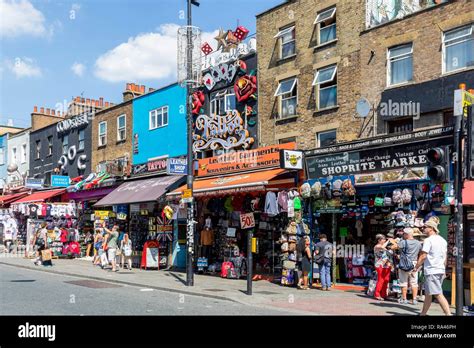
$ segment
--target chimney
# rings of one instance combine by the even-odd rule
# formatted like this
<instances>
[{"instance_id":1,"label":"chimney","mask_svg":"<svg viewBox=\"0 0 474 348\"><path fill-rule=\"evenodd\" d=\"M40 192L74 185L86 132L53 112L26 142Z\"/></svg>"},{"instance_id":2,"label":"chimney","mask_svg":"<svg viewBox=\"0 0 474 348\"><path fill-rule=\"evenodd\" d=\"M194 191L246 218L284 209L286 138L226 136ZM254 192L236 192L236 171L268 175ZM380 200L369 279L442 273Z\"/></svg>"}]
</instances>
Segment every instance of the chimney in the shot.
<instances>
[{"instance_id":1,"label":"chimney","mask_svg":"<svg viewBox=\"0 0 474 348\"><path fill-rule=\"evenodd\" d=\"M103 97L100 97L99 100L101 108L103 105L104 100Z\"/></svg>"},{"instance_id":2,"label":"chimney","mask_svg":"<svg viewBox=\"0 0 474 348\"><path fill-rule=\"evenodd\" d=\"M108 103L106 100L105 105L106 108L109 107L109 101Z\"/></svg>"},{"instance_id":3,"label":"chimney","mask_svg":"<svg viewBox=\"0 0 474 348\"><path fill-rule=\"evenodd\" d=\"M32 112L37 113L38 111L38 107L36 106L34 106L34 111Z\"/></svg>"},{"instance_id":4,"label":"chimney","mask_svg":"<svg viewBox=\"0 0 474 348\"><path fill-rule=\"evenodd\" d=\"M155 92L155 88L149 87L148 92L149 93L153 92L154 90Z\"/></svg>"},{"instance_id":5,"label":"chimney","mask_svg":"<svg viewBox=\"0 0 474 348\"><path fill-rule=\"evenodd\" d=\"M127 82L125 91L123 93L123 102L126 102L133 99L134 97L134 92L133 90L135 85L132 83L128 83Z\"/></svg>"},{"instance_id":6,"label":"chimney","mask_svg":"<svg viewBox=\"0 0 474 348\"><path fill-rule=\"evenodd\" d=\"M62 111L58 110L58 116L61 117L61 112Z\"/></svg>"},{"instance_id":7,"label":"chimney","mask_svg":"<svg viewBox=\"0 0 474 348\"><path fill-rule=\"evenodd\" d=\"M40 109L40 113L43 114L44 114L44 107L41 107Z\"/></svg>"},{"instance_id":8,"label":"chimney","mask_svg":"<svg viewBox=\"0 0 474 348\"><path fill-rule=\"evenodd\" d=\"M140 92L141 94L145 94L145 85L141 85L140 88Z\"/></svg>"},{"instance_id":9,"label":"chimney","mask_svg":"<svg viewBox=\"0 0 474 348\"><path fill-rule=\"evenodd\" d=\"M53 108L51 111L52 116L55 116L55 111Z\"/></svg>"},{"instance_id":10,"label":"chimney","mask_svg":"<svg viewBox=\"0 0 474 348\"><path fill-rule=\"evenodd\" d=\"M84 104L85 102L85 98L81 98L81 103Z\"/></svg>"},{"instance_id":11,"label":"chimney","mask_svg":"<svg viewBox=\"0 0 474 348\"><path fill-rule=\"evenodd\" d=\"M50 115L50 108L46 108L46 114L49 115Z\"/></svg>"}]
</instances>

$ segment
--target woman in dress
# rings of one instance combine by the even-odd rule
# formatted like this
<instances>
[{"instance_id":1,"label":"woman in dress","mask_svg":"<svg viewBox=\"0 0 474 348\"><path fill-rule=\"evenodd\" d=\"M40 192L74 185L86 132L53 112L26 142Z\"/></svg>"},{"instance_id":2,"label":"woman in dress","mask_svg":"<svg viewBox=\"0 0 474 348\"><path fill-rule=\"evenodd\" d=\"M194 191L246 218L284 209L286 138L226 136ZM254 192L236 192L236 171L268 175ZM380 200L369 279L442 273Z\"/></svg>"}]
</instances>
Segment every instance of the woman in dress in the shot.
<instances>
[{"instance_id":1,"label":"woman in dress","mask_svg":"<svg viewBox=\"0 0 474 348\"><path fill-rule=\"evenodd\" d=\"M124 263L127 263L128 270L132 270L132 243L130 239L129 238L128 233L125 233L121 242L120 248L121 252L121 268L124 269Z\"/></svg>"},{"instance_id":2,"label":"woman in dress","mask_svg":"<svg viewBox=\"0 0 474 348\"><path fill-rule=\"evenodd\" d=\"M302 257L302 262L303 282L303 286L300 288L304 290L309 290L309 282L308 277L309 273L311 270L311 261L312 257L311 256L310 241L308 237L305 237L305 245Z\"/></svg>"}]
</instances>

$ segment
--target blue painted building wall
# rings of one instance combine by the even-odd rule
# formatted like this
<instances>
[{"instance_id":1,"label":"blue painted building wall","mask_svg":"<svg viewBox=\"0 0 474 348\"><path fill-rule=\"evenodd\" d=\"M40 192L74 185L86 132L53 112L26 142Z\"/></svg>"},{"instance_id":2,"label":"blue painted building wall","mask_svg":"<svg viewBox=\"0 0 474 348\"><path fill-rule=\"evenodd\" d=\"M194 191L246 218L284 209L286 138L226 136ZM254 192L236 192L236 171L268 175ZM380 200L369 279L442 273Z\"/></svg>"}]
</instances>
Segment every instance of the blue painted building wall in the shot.
<instances>
[{"instance_id":1,"label":"blue painted building wall","mask_svg":"<svg viewBox=\"0 0 474 348\"><path fill-rule=\"evenodd\" d=\"M135 135L138 134L138 153L133 152L133 164L137 164L146 163L149 159L162 156L175 157L185 155L187 150L186 143L186 109L185 105L186 97L186 90L176 83L136 98L133 101L133 139L136 139ZM164 106L168 106L168 125L158 128L150 130L150 111Z\"/></svg>"},{"instance_id":2,"label":"blue painted building wall","mask_svg":"<svg viewBox=\"0 0 474 348\"><path fill-rule=\"evenodd\" d=\"M7 172L8 160L8 133L3 134L5 135L0 136L0 148L3 149L3 164L0 164L0 183L0 187L4 187L3 186L6 182L8 174Z\"/></svg>"}]
</instances>

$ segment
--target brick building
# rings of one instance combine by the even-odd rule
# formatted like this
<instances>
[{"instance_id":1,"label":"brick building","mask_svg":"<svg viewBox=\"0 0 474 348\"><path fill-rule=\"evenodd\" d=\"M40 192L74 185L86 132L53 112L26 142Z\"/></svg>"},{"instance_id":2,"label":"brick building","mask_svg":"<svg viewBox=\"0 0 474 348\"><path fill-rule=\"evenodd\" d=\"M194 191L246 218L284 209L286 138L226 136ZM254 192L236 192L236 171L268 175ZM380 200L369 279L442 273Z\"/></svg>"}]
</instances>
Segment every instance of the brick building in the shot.
<instances>
[{"instance_id":1,"label":"brick building","mask_svg":"<svg viewBox=\"0 0 474 348\"><path fill-rule=\"evenodd\" d=\"M463 0L446 2L442 1L428 2L432 6L414 8L412 14L408 11L403 15L394 14L395 18L377 21L379 10L370 0L366 3L366 29L361 32L360 39L361 49L360 53L361 63L360 83L361 95L372 105L375 110L371 123L364 135L371 136L389 133L399 133L452 124L453 95L460 83L465 83L470 88L474 88L474 5L472 1Z\"/></svg>"},{"instance_id":2,"label":"brick building","mask_svg":"<svg viewBox=\"0 0 474 348\"><path fill-rule=\"evenodd\" d=\"M275 7L257 15L258 81L259 99L258 108L260 127L259 144L266 145L297 140L298 148L305 149L329 145L335 142L352 140L357 136L362 121L354 118L356 103L360 96L360 45L359 34L364 28L364 10L363 1L311 0L289 0Z\"/></svg>"},{"instance_id":3,"label":"brick building","mask_svg":"<svg viewBox=\"0 0 474 348\"><path fill-rule=\"evenodd\" d=\"M111 168L115 168L118 173L122 168L131 162L132 154L133 105L132 100L136 97L145 94L145 86L141 86L131 83L126 83L126 89L123 93L123 102L101 111L97 112L92 123L92 170L98 172L105 170L112 171Z\"/></svg>"}]
</instances>

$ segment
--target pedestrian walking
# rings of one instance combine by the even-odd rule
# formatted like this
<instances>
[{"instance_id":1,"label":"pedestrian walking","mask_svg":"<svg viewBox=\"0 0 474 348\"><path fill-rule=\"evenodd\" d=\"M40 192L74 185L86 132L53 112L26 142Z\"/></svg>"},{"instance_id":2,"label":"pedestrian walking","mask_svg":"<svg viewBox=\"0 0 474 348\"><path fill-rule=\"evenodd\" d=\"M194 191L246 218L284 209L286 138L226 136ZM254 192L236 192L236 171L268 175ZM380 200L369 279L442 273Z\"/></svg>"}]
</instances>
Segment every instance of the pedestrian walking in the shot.
<instances>
[{"instance_id":1,"label":"pedestrian walking","mask_svg":"<svg viewBox=\"0 0 474 348\"><path fill-rule=\"evenodd\" d=\"M303 271L302 267L303 255L304 254L306 241L304 237L301 237L298 241L297 247L296 248L297 256L297 260L296 262L298 279L297 288L302 288L303 282Z\"/></svg>"},{"instance_id":2,"label":"pedestrian walking","mask_svg":"<svg viewBox=\"0 0 474 348\"><path fill-rule=\"evenodd\" d=\"M90 259L94 241L94 237L90 231L88 231L85 236L84 238L84 242L86 245L86 250L85 257L89 259Z\"/></svg>"},{"instance_id":3,"label":"pedestrian walking","mask_svg":"<svg viewBox=\"0 0 474 348\"><path fill-rule=\"evenodd\" d=\"M329 291L332 284L331 281L331 273L332 259L334 251L332 243L328 242L326 234L322 234L319 236L320 240L315 246L315 260L318 265L320 272L321 283L322 287L321 290L325 291Z\"/></svg>"},{"instance_id":4,"label":"pedestrian walking","mask_svg":"<svg viewBox=\"0 0 474 348\"><path fill-rule=\"evenodd\" d=\"M99 229L96 229L96 231L94 237L94 255L93 264L96 265L100 265L101 254L103 251L102 247L103 241L103 235Z\"/></svg>"},{"instance_id":5,"label":"pedestrian walking","mask_svg":"<svg viewBox=\"0 0 474 348\"><path fill-rule=\"evenodd\" d=\"M399 280L402 296L398 303L404 304L408 304L407 295L408 287L411 287L413 298L411 304L416 305L417 304L418 284L418 272L413 272L414 269L417 263L419 253L421 248L421 244L418 240L414 239L414 232L413 228L405 228L403 231L403 239L397 243L397 247L400 253L399 272Z\"/></svg>"},{"instance_id":6,"label":"pedestrian walking","mask_svg":"<svg viewBox=\"0 0 474 348\"><path fill-rule=\"evenodd\" d=\"M34 263L35 265L39 265L43 262L42 257L42 252L48 248L48 246L46 224L44 221L40 226L40 227L36 232L34 236L33 243L36 249L36 257Z\"/></svg>"},{"instance_id":7,"label":"pedestrian walking","mask_svg":"<svg viewBox=\"0 0 474 348\"><path fill-rule=\"evenodd\" d=\"M416 273L423 264L425 297L423 308L420 315L426 315L431 305L433 296L436 298L444 313L449 316L451 315L448 302L443 294L442 285L445 277L447 258L447 243L445 239L440 236L438 227L439 223L439 218L433 217L424 223L423 231L428 237L424 240L420 255L413 271Z\"/></svg>"},{"instance_id":8,"label":"pedestrian walking","mask_svg":"<svg viewBox=\"0 0 474 348\"><path fill-rule=\"evenodd\" d=\"M116 260L118 245L119 229L119 225L115 224L112 229L113 230L110 230L104 227L104 229L107 233L105 237L104 243L106 247L107 251L107 256L109 261L112 265L112 271L114 272L118 271L117 268L117 260Z\"/></svg>"},{"instance_id":9,"label":"pedestrian walking","mask_svg":"<svg viewBox=\"0 0 474 348\"><path fill-rule=\"evenodd\" d=\"M124 263L127 263L128 269L132 271L132 243L127 233L125 233L121 242L120 248L121 252L121 268L124 269Z\"/></svg>"},{"instance_id":10,"label":"pedestrian walking","mask_svg":"<svg viewBox=\"0 0 474 348\"><path fill-rule=\"evenodd\" d=\"M387 245L391 242L382 234L376 234L376 241L377 243L374 248L375 262L375 267L377 274L377 282L375 291L374 296L378 301L384 301L387 297L387 290L390 278L391 268L392 267L388 253Z\"/></svg>"},{"instance_id":11,"label":"pedestrian walking","mask_svg":"<svg viewBox=\"0 0 474 348\"><path fill-rule=\"evenodd\" d=\"M312 258L311 256L310 241L308 237L304 237L305 242L305 246L302 257L302 265L303 281L303 285L299 288L305 290L309 290L309 282L308 277L309 273L311 270L311 262Z\"/></svg>"}]
</instances>

